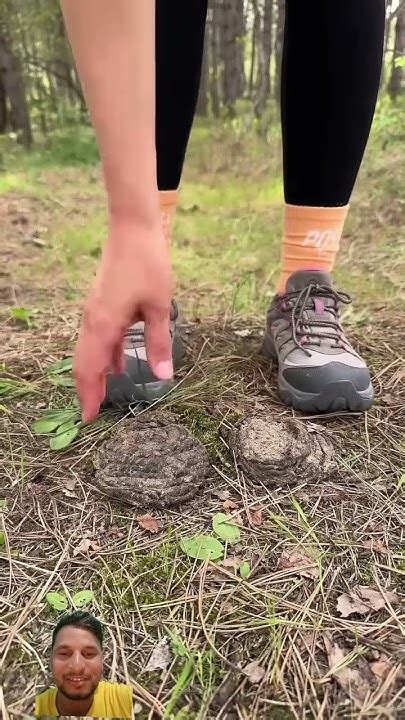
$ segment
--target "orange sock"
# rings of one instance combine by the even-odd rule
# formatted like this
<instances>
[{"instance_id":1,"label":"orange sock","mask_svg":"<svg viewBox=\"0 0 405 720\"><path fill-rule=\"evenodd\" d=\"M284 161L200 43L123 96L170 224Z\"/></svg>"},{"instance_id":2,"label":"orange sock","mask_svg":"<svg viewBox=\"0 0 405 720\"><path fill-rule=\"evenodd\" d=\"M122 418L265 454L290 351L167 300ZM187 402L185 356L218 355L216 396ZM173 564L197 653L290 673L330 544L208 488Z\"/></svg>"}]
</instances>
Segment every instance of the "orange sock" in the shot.
<instances>
[{"instance_id":1,"label":"orange sock","mask_svg":"<svg viewBox=\"0 0 405 720\"><path fill-rule=\"evenodd\" d=\"M291 274L298 270L308 269L329 271L333 268L349 206L337 207L310 207L291 205L285 205L285 229L282 247L281 277L277 289L280 294L285 291L286 283Z\"/></svg>"},{"instance_id":2,"label":"orange sock","mask_svg":"<svg viewBox=\"0 0 405 720\"><path fill-rule=\"evenodd\" d=\"M168 191L159 191L160 205L162 212L162 216L164 233L169 244L171 244L171 235L172 227L178 203L179 194L178 190L170 190Z\"/></svg>"}]
</instances>

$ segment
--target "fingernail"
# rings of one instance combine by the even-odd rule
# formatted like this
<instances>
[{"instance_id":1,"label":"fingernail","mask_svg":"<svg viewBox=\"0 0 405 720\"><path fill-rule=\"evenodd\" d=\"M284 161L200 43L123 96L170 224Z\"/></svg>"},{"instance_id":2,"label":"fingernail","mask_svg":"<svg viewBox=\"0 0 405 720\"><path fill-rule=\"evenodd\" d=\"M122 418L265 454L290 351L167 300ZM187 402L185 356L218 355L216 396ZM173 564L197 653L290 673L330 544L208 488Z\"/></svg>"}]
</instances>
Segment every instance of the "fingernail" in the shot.
<instances>
[{"instance_id":1,"label":"fingernail","mask_svg":"<svg viewBox=\"0 0 405 720\"><path fill-rule=\"evenodd\" d=\"M162 361L157 363L155 373L158 378L162 380L168 380L173 378L173 366L172 361Z\"/></svg>"}]
</instances>

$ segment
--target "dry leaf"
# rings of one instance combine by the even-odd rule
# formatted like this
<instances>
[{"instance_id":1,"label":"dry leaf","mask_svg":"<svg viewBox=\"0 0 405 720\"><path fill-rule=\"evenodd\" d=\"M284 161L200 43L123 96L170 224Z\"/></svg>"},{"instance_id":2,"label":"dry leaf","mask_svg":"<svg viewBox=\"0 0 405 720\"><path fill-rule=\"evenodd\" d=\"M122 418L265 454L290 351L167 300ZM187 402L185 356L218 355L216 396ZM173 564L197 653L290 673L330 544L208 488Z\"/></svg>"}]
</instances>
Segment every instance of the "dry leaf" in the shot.
<instances>
[{"instance_id":1,"label":"dry leaf","mask_svg":"<svg viewBox=\"0 0 405 720\"><path fill-rule=\"evenodd\" d=\"M373 589L366 586L356 586L348 593L343 593L338 599L337 606L337 610L341 613L342 617L347 617L354 613L365 614L371 611L377 611L386 607L386 599L389 603L394 604L398 602L398 598L396 594L388 591L384 591L384 595L378 590Z\"/></svg>"},{"instance_id":2,"label":"dry leaf","mask_svg":"<svg viewBox=\"0 0 405 720\"><path fill-rule=\"evenodd\" d=\"M151 672L160 669L165 672L170 662L170 654L169 641L168 637L164 637L154 648L151 655L145 670Z\"/></svg>"},{"instance_id":3,"label":"dry leaf","mask_svg":"<svg viewBox=\"0 0 405 720\"><path fill-rule=\"evenodd\" d=\"M385 679L390 671L392 667L391 663L388 660L386 655L382 655L380 659L374 662L370 663L370 668L374 675L380 679Z\"/></svg>"},{"instance_id":4,"label":"dry leaf","mask_svg":"<svg viewBox=\"0 0 405 720\"><path fill-rule=\"evenodd\" d=\"M155 517L149 514L144 514L146 515L136 517L136 519L140 527L154 534L162 530L162 526Z\"/></svg>"},{"instance_id":5,"label":"dry leaf","mask_svg":"<svg viewBox=\"0 0 405 720\"><path fill-rule=\"evenodd\" d=\"M301 550L295 549L286 549L282 552L276 569L283 570L289 570L299 575L312 579L317 579L319 576L319 570L314 561L314 560L305 555Z\"/></svg>"},{"instance_id":6,"label":"dry leaf","mask_svg":"<svg viewBox=\"0 0 405 720\"><path fill-rule=\"evenodd\" d=\"M260 682L263 678L265 674L265 669L256 661L252 661L244 668L243 672L248 678L252 684L256 684Z\"/></svg>"},{"instance_id":7,"label":"dry leaf","mask_svg":"<svg viewBox=\"0 0 405 720\"><path fill-rule=\"evenodd\" d=\"M344 593L338 598L337 605L337 610L343 617L347 617L354 613L365 614L369 612L370 610L369 606L364 603L353 593L348 594Z\"/></svg>"},{"instance_id":8,"label":"dry leaf","mask_svg":"<svg viewBox=\"0 0 405 720\"><path fill-rule=\"evenodd\" d=\"M232 523L233 521L236 525L243 526L244 526L244 520L240 512L235 514L232 517Z\"/></svg>"},{"instance_id":9,"label":"dry leaf","mask_svg":"<svg viewBox=\"0 0 405 720\"><path fill-rule=\"evenodd\" d=\"M74 490L77 483L77 479L75 478L67 478L64 482L64 488L71 492Z\"/></svg>"},{"instance_id":10,"label":"dry leaf","mask_svg":"<svg viewBox=\"0 0 405 720\"><path fill-rule=\"evenodd\" d=\"M213 489L212 494L217 497L221 500L225 501L225 500L229 499L230 495L230 491L226 490L214 490Z\"/></svg>"},{"instance_id":11,"label":"dry leaf","mask_svg":"<svg viewBox=\"0 0 405 720\"><path fill-rule=\"evenodd\" d=\"M249 510L249 514L251 523L256 526L260 526L263 522L263 512L262 508L259 508L255 510Z\"/></svg>"},{"instance_id":12,"label":"dry leaf","mask_svg":"<svg viewBox=\"0 0 405 720\"><path fill-rule=\"evenodd\" d=\"M235 502L235 501L228 499L226 499L223 504L223 507L225 511L228 511L236 509L239 507L238 503Z\"/></svg>"},{"instance_id":13,"label":"dry leaf","mask_svg":"<svg viewBox=\"0 0 405 720\"><path fill-rule=\"evenodd\" d=\"M85 553L90 550L96 552L101 550L101 546L100 546L94 541L87 538L84 538L81 542L73 551L73 555L75 556L81 553Z\"/></svg>"},{"instance_id":14,"label":"dry leaf","mask_svg":"<svg viewBox=\"0 0 405 720\"><path fill-rule=\"evenodd\" d=\"M348 665L341 667L347 656L343 649L337 643L333 643L329 638L325 636L324 641L331 673L349 697L350 697L357 708L361 708L367 695L371 689L367 680L362 676L358 670Z\"/></svg>"},{"instance_id":15,"label":"dry leaf","mask_svg":"<svg viewBox=\"0 0 405 720\"><path fill-rule=\"evenodd\" d=\"M72 498L77 498L78 496L74 491L77 482L76 478L67 478L64 482L62 489L63 494L67 497Z\"/></svg>"},{"instance_id":16,"label":"dry leaf","mask_svg":"<svg viewBox=\"0 0 405 720\"><path fill-rule=\"evenodd\" d=\"M396 604L398 601L398 597L395 592L376 590L366 586L356 586L352 589L361 597L361 599L369 603L370 607L374 610L379 610L386 606L387 602L391 604Z\"/></svg>"},{"instance_id":17,"label":"dry leaf","mask_svg":"<svg viewBox=\"0 0 405 720\"><path fill-rule=\"evenodd\" d=\"M241 557L237 556L232 556L234 557L228 557L220 562L221 563L217 563L217 567L218 566L226 568L236 569L236 570L242 565L244 561Z\"/></svg>"},{"instance_id":18,"label":"dry leaf","mask_svg":"<svg viewBox=\"0 0 405 720\"><path fill-rule=\"evenodd\" d=\"M365 548L381 554L388 554L388 549L384 542L381 540L371 539L363 542L362 545Z\"/></svg>"}]
</instances>

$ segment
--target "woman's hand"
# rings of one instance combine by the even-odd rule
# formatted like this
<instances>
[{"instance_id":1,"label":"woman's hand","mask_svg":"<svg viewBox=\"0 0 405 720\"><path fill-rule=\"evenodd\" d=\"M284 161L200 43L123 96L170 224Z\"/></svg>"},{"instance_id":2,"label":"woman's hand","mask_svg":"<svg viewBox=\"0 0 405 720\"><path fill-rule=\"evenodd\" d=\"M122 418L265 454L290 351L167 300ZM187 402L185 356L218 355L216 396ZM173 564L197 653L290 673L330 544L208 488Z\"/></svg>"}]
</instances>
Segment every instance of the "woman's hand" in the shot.
<instances>
[{"instance_id":1,"label":"woman's hand","mask_svg":"<svg viewBox=\"0 0 405 720\"><path fill-rule=\"evenodd\" d=\"M129 326L138 321L145 321L145 337L148 360L153 373L159 379L171 379L173 373L170 328L170 313L172 293L171 267L169 253L159 217L154 226L132 219L112 222L108 241L105 247L95 281L86 302L74 358L74 373L84 421L89 422L96 418L106 393L106 373L111 370L117 373L124 371L123 344L124 335Z\"/></svg>"}]
</instances>

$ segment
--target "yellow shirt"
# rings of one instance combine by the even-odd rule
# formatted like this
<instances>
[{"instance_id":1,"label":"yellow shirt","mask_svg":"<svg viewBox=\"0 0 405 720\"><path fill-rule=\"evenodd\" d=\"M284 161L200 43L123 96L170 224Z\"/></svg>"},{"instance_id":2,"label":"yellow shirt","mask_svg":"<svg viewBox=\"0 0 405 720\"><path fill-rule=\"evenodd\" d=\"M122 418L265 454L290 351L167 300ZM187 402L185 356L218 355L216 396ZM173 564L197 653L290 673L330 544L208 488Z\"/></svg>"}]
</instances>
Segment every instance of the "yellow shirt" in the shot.
<instances>
[{"instance_id":1,"label":"yellow shirt","mask_svg":"<svg viewBox=\"0 0 405 720\"><path fill-rule=\"evenodd\" d=\"M115 718L132 718L132 690L130 686L124 684L112 683L105 681L101 681L98 686L95 693L92 705L87 715L92 717ZM57 716L59 715L56 705L57 688L51 688L36 697L35 712L35 717L44 716Z\"/></svg>"}]
</instances>

